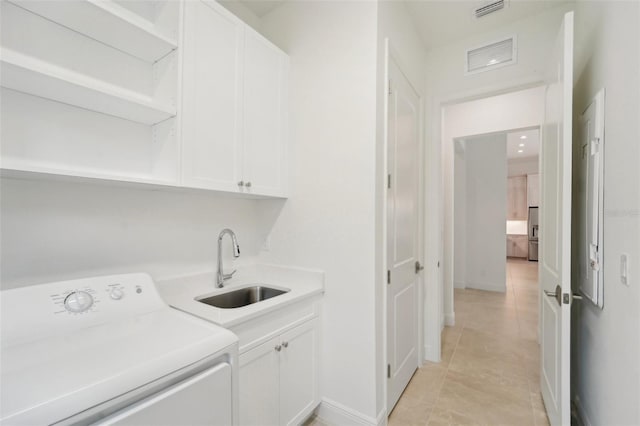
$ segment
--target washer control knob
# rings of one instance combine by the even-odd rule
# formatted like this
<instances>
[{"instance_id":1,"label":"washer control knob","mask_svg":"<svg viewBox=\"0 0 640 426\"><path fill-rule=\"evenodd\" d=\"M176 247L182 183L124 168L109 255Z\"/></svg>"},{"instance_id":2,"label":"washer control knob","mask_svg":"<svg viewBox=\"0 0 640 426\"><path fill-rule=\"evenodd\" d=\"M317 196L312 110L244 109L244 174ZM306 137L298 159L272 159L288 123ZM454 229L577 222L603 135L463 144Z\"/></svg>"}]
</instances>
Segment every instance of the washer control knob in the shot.
<instances>
[{"instance_id":1,"label":"washer control knob","mask_svg":"<svg viewBox=\"0 0 640 426\"><path fill-rule=\"evenodd\" d=\"M115 300L119 300L123 298L124 294L123 290L118 288L114 288L110 291L110 295L111 299Z\"/></svg>"},{"instance_id":2,"label":"washer control knob","mask_svg":"<svg viewBox=\"0 0 640 426\"><path fill-rule=\"evenodd\" d=\"M65 308L70 312L76 313L80 313L85 311L89 309L93 304L93 297L88 293L84 291L74 291L69 294L65 299L64 304Z\"/></svg>"}]
</instances>

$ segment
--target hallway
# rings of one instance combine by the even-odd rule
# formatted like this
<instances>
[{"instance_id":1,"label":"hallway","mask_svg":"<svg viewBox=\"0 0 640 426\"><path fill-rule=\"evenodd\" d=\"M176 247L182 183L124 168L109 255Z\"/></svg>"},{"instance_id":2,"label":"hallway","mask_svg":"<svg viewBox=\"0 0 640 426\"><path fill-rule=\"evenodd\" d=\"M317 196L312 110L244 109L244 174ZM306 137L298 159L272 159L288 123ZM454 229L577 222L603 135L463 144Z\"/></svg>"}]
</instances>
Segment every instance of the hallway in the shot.
<instances>
[{"instance_id":1,"label":"hallway","mask_svg":"<svg viewBox=\"0 0 640 426\"><path fill-rule=\"evenodd\" d=\"M445 327L442 333L442 360L441 364L427 363L415 373L389 419L389 425L441 425L464 424L505 425L547 425L548 421L539 391L539 348L537 340L538 297L537 284L537 263L510 259L507 263L507 290L505 294L468 289L455 291L455 304L456 326Z\"/></svg>"}]
</instances>

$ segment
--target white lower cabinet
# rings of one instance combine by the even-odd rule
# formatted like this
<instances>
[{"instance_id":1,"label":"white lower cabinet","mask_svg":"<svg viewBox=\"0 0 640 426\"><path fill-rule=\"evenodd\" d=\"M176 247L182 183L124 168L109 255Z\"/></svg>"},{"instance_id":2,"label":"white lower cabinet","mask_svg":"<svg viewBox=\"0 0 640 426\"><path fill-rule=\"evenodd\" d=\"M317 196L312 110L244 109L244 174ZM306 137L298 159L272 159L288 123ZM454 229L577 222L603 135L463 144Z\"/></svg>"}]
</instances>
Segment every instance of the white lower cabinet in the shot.
<instances>
[{"instance_id":1,"label":"white lower cabinet","mask_svg":"<svg viewBox=\"0 0 640 426\"><path fill-rule=\"evenodd\" d=\"M319 334L318 317L309 319L290 321L290 326L278 327L278 332L261 343L255 345L243 352L243 332L239 333L241 350L240 357L240 395L239 408L241 425L294 425L299 424L310 415L319 402L318 380ZM245 328L252 339L257 336L254 330ZM264 328L264 324L256 324L256 328ZM264 340L259 338L255 341Z\"/></svg>"}]
</instances>

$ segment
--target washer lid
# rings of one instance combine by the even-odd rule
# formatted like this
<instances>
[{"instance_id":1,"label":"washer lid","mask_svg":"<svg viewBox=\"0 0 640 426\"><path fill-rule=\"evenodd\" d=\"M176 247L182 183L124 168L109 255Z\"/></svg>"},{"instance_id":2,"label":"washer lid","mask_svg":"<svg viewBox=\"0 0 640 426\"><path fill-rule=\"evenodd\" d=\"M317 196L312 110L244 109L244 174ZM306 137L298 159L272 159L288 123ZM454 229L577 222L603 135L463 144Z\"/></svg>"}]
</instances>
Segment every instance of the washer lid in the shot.
<instances>
[{"instance_id":1,"label":"washer lid","mask_svg":"<svg viewBox=\"0 0 640 426\"><path fill-rule=\"evenodd\" d=\"M0 371L0 380L2 384L0 422L8 424L51 424L125 393L189 365L215 353L235 351L236 336L229 331L167 307L123 319L72 330L65 334L57 334L33 340L16 342L2 347Z\"/></svg>"}]
</instances>

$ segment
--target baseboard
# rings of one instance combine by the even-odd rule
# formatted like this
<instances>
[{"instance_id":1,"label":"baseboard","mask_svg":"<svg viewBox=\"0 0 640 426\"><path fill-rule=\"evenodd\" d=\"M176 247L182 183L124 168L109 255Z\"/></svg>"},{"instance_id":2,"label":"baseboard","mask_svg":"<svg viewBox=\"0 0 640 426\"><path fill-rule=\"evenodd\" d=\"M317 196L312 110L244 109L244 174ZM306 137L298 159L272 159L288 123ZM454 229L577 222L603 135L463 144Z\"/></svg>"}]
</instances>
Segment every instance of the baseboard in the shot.
<instances>
[{"instance_id":1,"label":"baseboard","mask_svg":"<svg viewBox=\"0 0 640 426\"><path fill-rule=\"evenodd\" d=\"M464 282L455 282L454 280L454 288L461 289L465 289L466 287L466 283Z\"/></svg>"},{"instance_id":2,"label":"baseboard","mask_svg":"<svg viewBox=\"0 0 640 426\"><path fill-rule=\"evenodd\" d=\"M576 395L574 398L574 403L579 417L582 422L583 426L592 426L592 424L588 416L584 407L581 402L580 398Z\"/></svg>"},{"instance_id":3,"label":"baseboard","mask_svg":"<svg viewBox=\"0 0 640 426\"><path fill-rule=\"evenodd\" d=\"M444 324L447 326L455 326L455 313L453 312L451 313L445 314L444 320Z\"/></svg>"},{"instance_id":4,"label":"baseboard","mask_svg":"<svg viewBox=\"0 0 640 426\"><path fill-rule=\"evenodd\" d=\"M502 292L502 293L506 292L506 287L505 285L499 286L494 285L496 284L482 283L467 283L467 289L483 290L485 291Z\"/></svg>"},{"instance_id":5,"label":"baseboard","mask_svg":"<svg viewBox=\"0 0 640 426\"><path fill-rule=\"evenodd\" d=\"M378 414L377 418L370 417L337 402L326 398L322 398L321 402L315 412L316 416L325 423L334 425L355 426L375 426L384 425L385 415L384 411Z\"/></svg>"}]
</instances>

